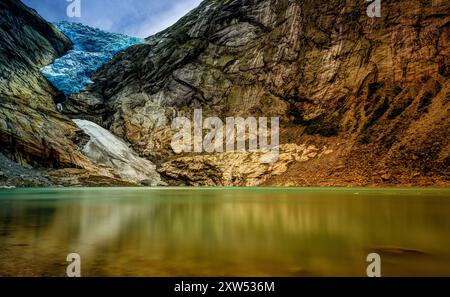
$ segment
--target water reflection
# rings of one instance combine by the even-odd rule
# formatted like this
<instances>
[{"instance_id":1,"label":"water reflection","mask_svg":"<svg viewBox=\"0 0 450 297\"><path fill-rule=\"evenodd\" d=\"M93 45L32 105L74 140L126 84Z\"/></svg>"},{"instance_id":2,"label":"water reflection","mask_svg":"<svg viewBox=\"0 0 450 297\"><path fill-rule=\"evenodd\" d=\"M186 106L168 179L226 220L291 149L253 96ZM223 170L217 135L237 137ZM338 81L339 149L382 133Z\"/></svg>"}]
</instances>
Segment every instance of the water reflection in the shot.
<instances>
[{"instance_id":1,"label":"water reflection","mask_svg":"<svg viewBox=\"0 0 450 297\"><path fill-rule=\"evenodd\" d=\"M237 189L31 189L0 192L0 275L65 275L65 256L74 251L82 256L82 275L121 276L125 275L142 276L230 275L235 276L258 275L273 275L284 276L303 275L320 276L365 275L367 253L375 251L382 255L382 275L450 275L450 207L449 190L441 189L415 190L369 189Z\"/></svg>"}]
</instances>

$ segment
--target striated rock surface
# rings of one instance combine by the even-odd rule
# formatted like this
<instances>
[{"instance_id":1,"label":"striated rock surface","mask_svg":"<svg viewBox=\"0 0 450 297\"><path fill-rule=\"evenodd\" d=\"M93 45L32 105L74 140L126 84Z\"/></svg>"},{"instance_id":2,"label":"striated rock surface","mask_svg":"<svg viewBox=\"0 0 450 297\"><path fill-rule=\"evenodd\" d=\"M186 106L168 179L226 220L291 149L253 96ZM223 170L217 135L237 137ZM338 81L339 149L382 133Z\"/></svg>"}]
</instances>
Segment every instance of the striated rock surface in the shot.
<instances>
[{"instance_id":1,"label":"striated rock surface","mask_svg":"<svg viewBox=\"0 0 450 297\"><path fill-rule=\"evenodd\" d=\"M270 153L254 153L250 152L220 153L202 155L178 157L172 160L163 163L158 171L165 176L171 184L176 185L209 186L258 186L275 176L283 176L290 165L296 162L306 162L315 157L319 158L333 152L325 147L321 149L311 146L291 144L285 144L280 146L280 151L278 161L273 163L261 163L261 158L266 155L270 157Z\"/></svg>"},{"instance_id":2,"label":"striated rock surface","mask_svg":"<svg viewBox=\"0 0 450 297\"><path fill-rule=\"evenodd\" d=\"M80 131L68 118L56 112L53 98L59 94L46 80L40 73L40 68L50 63L71 47L70 42L65 36L44 20L34 11L23 5L20 1L6 0L0 3L0 133L1 151L20 163L32 165L57 168L66 166L79 167L89 166L89 161L78 150L76 143L81 136Z\"/></svg>"},{"instance_id":3,"label":"striated rock surface","mask_svg":"<svg viewBox=\"0 0 450 297\"><path fill-rule=\"evenodd\" d=\"M64 54L71 46L70 41L60 32L54 27L43 19L33 10L16 0L2 0L0 5L0 92L3 102L8 98L28 104L32 107L41 107L49 109L53 109L53 102L52 97L57 95L58 93L46 80L39 72L40 68L51 63L56 58Z\"/></svg>"},{"instance_id":4,"label":"striated rock surface","mask_svg":"<svg viewBox=\"0 0 450 297\"><path fill-rule=\"evenodd\" d=\"M57 112L54 101L62 96L40 73L41 68L51 63L70 49L71 43L61 32L41 18L36 12L16 0L1 0L0 5L0 149L1 155L0 170L3 174L0 184L24 186L34 186L54 184L75 185L126 184L109 169L96 166L81 152L80 148L89 138L67 117ZM41 175L50 173L52 181ZM36 167L40 172L29 168Z\"/></svg>"},{"instance_id":5,"label":"striated rock surface","mask_svg":"<svg viewBox=\"0 0 450 297\"><path fill-rule=\"evenodd\" d=\"M54 101L60 101L64 96L48 83L39 71L72 48L69 40L59 31L17 0L1 0L0 8L0 149L7 161L0 163L13 166L12 160L26 167L50 168L48 176L59 183L67 185L127 184L142 180L142 176L133 180L123 172L149 175L159 182L153 163L170 184L206 185L449 185L450 148L449 144L450 52L450 3L444 0L426 1L382 1L382 18L369 18L366 14L367 3L363 1L337 0L207 0L172 27L117 55L91 78L93 82L84 92L70 95L64 105L68 115L94 121L125 141L142 158L152 161L149 172L139 172L138 167L130 169L120 154L118 167L114 164L117 154L108 150L107 158L102 160L106 147L87 135L65 116L56 112ZM194 108L202 108L205 116L214 115L223 119L228 116L279 116L281 120L280 160L274 164L262 164L256 153L185 154L176 156L169 145L174 132L169 126L175 116L191 116ZM0 168L0 177L8 182L17 171ZM85 149L89 142L93 149Z\"/></svg>"},{"instance_id":6,"label":"striated rock surface","mask_svg":"<svg viewBox=\"0 0 450 297\"><path fill-rule=\"evenodd\" d=\"M383 184L448 185L450 157L449 135L450 1L382 1L382 18L369 18L366 14L367 3L363 1L337 0L227 0L223 1L207 0L169 29L148 38L146 44L135 46L118 55L93 76L94 83L84 92L72 97L69 103L77 107L82 116L94 119L115 134L130 142L136 151L160 164L163 174L187 184L217 185L252 184L261 177L265 185L352 185ZM202 108L204 113L219 116L281 116L281 144L326 148L331 153L299 161L291 155L283 175L277 170L262 168L246 155L226 155L174 156L169 144L171 135L170 122L176 115L190 115L194 108ZM240 165L235 178L228 167L230 163Z\"/></svg>"}]
</instances>

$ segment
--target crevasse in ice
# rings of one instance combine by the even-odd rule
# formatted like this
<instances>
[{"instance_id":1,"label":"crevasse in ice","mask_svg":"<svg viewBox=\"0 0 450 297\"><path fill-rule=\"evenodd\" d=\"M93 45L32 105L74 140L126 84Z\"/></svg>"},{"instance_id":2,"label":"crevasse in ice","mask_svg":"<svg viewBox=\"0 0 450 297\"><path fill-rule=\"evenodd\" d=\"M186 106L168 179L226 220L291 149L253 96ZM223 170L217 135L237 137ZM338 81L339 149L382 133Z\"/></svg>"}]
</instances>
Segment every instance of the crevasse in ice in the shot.
<instances>
[{"instance_id":1,"label":"crevasse in ice","mask_svg":"<svg viewBox=\"0 0 450 297\"><path fill-rule=\"evenodd\" d=\"M73 48L62 57L54 61L54 63L43 68L42 72L47 79L57 88L66 95L79 92L92 82L90 78L101 66L105 64L117 53L133 45L140 44L145 40L120 34L110 33L78 23L63 22L59 22L54 25L65 34L73 42Z\"/></svg>"}]
</instances>

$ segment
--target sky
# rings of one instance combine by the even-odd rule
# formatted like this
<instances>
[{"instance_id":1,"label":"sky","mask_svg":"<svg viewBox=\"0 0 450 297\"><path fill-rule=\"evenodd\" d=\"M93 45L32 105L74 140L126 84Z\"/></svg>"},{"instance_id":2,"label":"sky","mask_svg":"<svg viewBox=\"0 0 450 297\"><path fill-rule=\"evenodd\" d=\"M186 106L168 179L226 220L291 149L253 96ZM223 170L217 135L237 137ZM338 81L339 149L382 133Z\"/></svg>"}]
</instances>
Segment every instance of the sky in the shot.
<instances>
[{"instance_id":1,"label":"sky","mask_svg":"<svg viewBox=\"0 0 450 297\"><path fill-rule=\"evenodd\" d=\"M125 34L131 36L144 38L163 30L173 24L183 16L200 4L203 0L21 0L27 5L35 9L43 17L50 22L61 21L62 20L81 23L110 32ZM81 17L70 18L67 14L67 8L73 1L80 1L80 7Z\"/></svg>"}]
</instances>

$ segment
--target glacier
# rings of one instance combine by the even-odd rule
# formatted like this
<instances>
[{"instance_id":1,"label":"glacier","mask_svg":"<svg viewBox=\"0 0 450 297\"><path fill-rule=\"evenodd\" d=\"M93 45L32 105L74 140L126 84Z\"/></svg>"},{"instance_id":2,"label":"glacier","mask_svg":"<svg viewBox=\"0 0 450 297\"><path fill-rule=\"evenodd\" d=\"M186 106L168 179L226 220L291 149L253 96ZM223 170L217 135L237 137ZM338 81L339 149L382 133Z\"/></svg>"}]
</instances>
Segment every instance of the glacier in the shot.
<instances>
[{"instance_id":1,"label":"glacier","mask_svg":"<svg viewBox=\"0 0 450 297\"><path fill-rule=\"evenodd\" d=\"M92 82L90 78L98 69L112 59L113 56L131 46L144 43L143 39L128 36L121 34L107 32L78 23L64 22L58 22L53 24L68 37L73 42L73 47L67 54L60 58L55 60L53 64L47 66L42 69L43 75L59 90L67 96L73 93L78 93L85 89Z\"/></svg>"},{"instance_id":2,"label":"glacier","mask_svg":"<svg viewBox=\"0 0 450 297\"><path fill-rule=\"evenodd\" d=\"M88 141L82 150L83 154L95 163L104 165L112 169L123 179L132 183L141 184L143 183L152 186L165 185L156 169L156 166L150 161L142 158L120 138L114 135L109 131L94 123L86 120L78 119L72 121L90 137L89 143Z\"/></svg>"}]
</instances>

